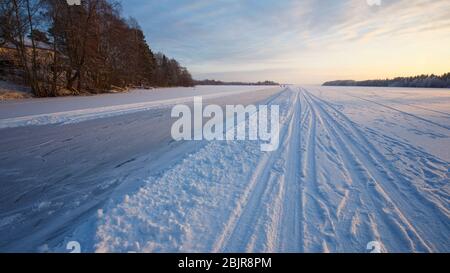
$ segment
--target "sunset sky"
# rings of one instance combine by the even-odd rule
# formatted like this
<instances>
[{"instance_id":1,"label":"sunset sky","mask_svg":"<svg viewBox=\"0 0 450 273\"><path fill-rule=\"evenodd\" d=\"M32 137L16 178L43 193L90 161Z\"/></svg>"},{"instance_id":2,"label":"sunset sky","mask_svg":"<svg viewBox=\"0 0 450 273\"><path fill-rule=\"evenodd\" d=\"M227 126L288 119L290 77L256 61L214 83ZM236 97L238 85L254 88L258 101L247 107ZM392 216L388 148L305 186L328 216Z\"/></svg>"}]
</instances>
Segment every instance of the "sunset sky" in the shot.
<instances>
[{"instance_id":1,"label":"sunset sky","mask_svg":"<svg viewBox=\"0 0 450 273\"><path fill-rule=\"evenodd\" d=\"M178 60L189 69L196 79L238 80L243 81L273 80L286 83L318 84L328 80L381 78L429 73L441 74L450 71L450 0L382 0L379 6L377 0L219 0L127 0L122 2L125 15L135 17L140 23L153 50L161 51Z\"/></svg>"}]
</instances>

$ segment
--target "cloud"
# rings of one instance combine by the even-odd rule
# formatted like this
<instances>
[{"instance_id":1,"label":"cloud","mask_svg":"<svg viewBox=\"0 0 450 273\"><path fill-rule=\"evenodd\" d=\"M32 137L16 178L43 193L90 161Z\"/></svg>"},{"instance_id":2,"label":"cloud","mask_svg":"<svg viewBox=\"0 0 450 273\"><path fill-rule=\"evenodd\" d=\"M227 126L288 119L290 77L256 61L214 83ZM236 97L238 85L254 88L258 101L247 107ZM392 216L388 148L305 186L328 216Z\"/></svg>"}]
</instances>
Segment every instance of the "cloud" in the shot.
<instances>
[{"instance_id":1,"label":"cloud","mask_svg":"<svg viewBox=\"0 0 450 273\"><path fill-rule=\"evenodd\" d=\"M380 6L382 2L381 0L366 0L366 1L369 6L373 6L375 5Z\"/></svg>"},{"instance_id":2,"label":"cloud","mask_svg":"<svg viewBox=\"0 0 450 273\"><path fill-rule=\"evenodd\" d=\"M160 0L128 0L123 2L125 13L136 17L141 24L152 47L178 59L197 76L213 73L219 77L221 73L229 75L231 71L247 72L253 76L259 71L274 71L278 69L284 74L286 69L294 70L309 66L316 67L314 63L303 63L312 61L310 55L321 59L316 62L326 65L324 58L336 56L338 51L347 48L362 52L383 39L414 42L414 37L421 33L435 33L436 37L444 35L449 36L450 22L450 0L385 0L379 5L368 5L367 0L306 0L302 1L288 0L218 0L214 1Z\"/></svg>"}]
</instances>

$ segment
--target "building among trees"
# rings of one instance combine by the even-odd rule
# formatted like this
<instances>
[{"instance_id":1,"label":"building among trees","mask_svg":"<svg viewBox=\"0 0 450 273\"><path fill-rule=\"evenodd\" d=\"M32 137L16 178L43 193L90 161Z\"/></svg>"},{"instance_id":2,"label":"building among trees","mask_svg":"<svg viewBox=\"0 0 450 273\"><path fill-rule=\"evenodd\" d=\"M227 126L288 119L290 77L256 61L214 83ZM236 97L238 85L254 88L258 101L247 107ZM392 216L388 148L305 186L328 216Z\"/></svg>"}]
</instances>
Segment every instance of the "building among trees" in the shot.
<instances>
[{"instance_id":1,"label":"building among trees","mask_svg":"<svg viewBox=\"0 0 450 273\"><path fill-rule=\"evenodd\" d=\"M112 89L120 90L130 87L175 86L193 86L193 81L189 72L176 61L160 53L154 54L147 43L143 32L135 19L126 19L121 16L120 6L117 2L104 0L83 0L81 5L68 5L66 1L54 0L9 0L0 2L0 76L7 79L20 80L30 86L35 96L56 96L69 93L74 94L107 92Z\"/></svg>"}]
</instances>

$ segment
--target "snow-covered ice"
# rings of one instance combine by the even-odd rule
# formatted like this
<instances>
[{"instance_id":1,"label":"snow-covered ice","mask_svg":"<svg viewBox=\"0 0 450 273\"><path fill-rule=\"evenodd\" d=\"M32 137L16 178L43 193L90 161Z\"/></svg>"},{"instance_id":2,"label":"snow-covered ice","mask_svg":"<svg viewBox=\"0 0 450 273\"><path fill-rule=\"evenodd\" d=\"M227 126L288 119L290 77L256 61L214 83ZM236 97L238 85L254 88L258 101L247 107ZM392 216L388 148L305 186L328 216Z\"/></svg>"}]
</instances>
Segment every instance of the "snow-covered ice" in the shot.
<instances>
[{"instance_id":1,"label":"snow-covered ice","mask_svg":"<svg viewBox=\"0 0 450 273\"><path fill-rule=\"evenodd\" d=\"M449 172L450 150L450 91L429 89L291 86L285 89L254 90L235 88L232 97L206 86L203 94L212 103L228 104L245 103L266 103L280 106L280 148L273 152L261 152L259 141L197 141L175 142L170 139L170 105L179 101L187 102L195 93L155 99L161 101L130 111L119 103L97 104L95 108L110 107L107 113L86 107L89 118L77 119L77 115L69 115L76 123L60 124L46 121L40 126L26 126L1 129L0 172L0 251L65 251L67 241L79 241L83 251L116 252L365 252L367 244L372 241L381 242L383 252L450 252L450 193ZM34 110L23 115L30 118L41 113ZM2 124L19 116L3 116ZM78 111L71 108L53 112ZM58 123L67 122L58 114ZM40 103L31 101L38 110ZM123 104L139 103L133 100Z\"/></svg>"},{"instance_id":2,"label":"snow-covered ice","mask_svg":"<svg viewBox=\"0 0 450 273\"><path fill-rule=\"evenodd\" d=\"M0 109L0 128L10 128L31 125L64 124L75 123L93 119L108 117L132 113L184 103L192 101L194 96L201 96L205 99L219 98L224 96L233 95L239 95L248 92L261 90L267 88L259 86L249 86L241 87L237 89L232 86L222 86L218 88L213 88L206 86L189 88L161 88L153 90L135 90L131 93L121 93L90 97L86 97L47 99L32 99L20 100L15 103L4 103Z\"/></svg>"}]
</instances>

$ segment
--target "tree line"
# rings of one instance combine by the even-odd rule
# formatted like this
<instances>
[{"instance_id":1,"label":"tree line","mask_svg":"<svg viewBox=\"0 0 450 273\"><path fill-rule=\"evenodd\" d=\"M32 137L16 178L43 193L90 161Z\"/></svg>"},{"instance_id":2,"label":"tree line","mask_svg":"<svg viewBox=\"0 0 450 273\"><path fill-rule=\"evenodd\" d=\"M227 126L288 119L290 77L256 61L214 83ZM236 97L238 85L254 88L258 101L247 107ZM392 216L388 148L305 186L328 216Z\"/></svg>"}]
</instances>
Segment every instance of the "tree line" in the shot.
<instances>
[{"instance_id":1,"label":"tree line","mask_svg":"<svg viewBox=\"0 0 450 273\"><path fill-rule=\"evenodd\" d=\"M430 75L424 75L426 74L410 77L399 77L391 79L367 80L362 81L346 80L329 81L324 83L323 86L361 86L384 87L410 87L433 88L450 88L450 73L446 73L440 76L432 74Z\"/></svg>"},{"instance_id":2,"label":"tree line","mask_svg":"<svg viewBox=\"0 0 450 273\"><path fill-rule=\"evenodd\" d=\"M29 85L36 96L58 96L63 91L73 94L107 92L111 90L122 90L129 87L174 86L193 86L193 80L188 70L177 62L161 53L154 54L147 43L144 35L137 21L132 18L123 18L119 2L104 0L83 0L81 5L68 5L67 1L55 0L7 0L0 2L0 47L8 47L13 49L25 82Z\"/></svg>"}]
</instances>

